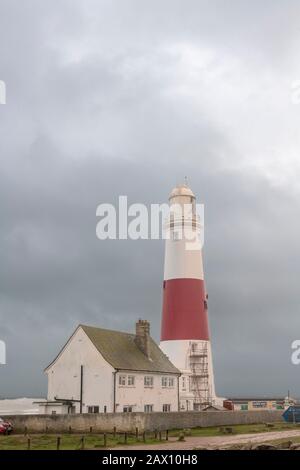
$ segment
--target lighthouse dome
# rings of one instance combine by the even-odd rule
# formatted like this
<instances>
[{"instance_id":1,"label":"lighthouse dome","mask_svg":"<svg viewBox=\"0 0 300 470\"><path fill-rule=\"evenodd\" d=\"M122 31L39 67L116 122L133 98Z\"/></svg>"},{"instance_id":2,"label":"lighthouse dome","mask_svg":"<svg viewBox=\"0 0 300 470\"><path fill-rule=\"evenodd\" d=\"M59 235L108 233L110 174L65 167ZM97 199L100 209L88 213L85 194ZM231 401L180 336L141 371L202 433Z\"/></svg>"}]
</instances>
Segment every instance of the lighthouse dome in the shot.
<instances>
[{"instance_id":1,"label":"lighthouse dome","mask_svg":"<svg viewBox=\"0 0 300 470\"><path fill-rule=\"evenodd\" d=\"M187 184L179 184L181 185L177 185L171 192L168 200L182 196L186 196L190 197L195 198L195 196L193 192L189 187Z\"/></svg>"}]
</instances>

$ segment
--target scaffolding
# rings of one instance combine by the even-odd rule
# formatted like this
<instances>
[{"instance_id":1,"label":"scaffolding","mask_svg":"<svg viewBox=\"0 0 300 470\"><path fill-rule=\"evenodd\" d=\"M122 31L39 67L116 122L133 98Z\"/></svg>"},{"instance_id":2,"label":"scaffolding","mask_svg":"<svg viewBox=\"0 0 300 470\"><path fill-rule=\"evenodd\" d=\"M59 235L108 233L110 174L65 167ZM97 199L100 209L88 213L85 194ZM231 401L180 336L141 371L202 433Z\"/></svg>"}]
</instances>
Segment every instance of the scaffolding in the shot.
<instances>
[{"instance_id":1,"label":"scaffolding","mask_svg":"<svg viewBox=\"0 0 300 470\"><path fill-rule=\"evenodd\" d=\"M208 406L212 404L211 389L209 382L208 354L207 342L204 343L191 343L188 354L189 360L189 364L191 372L190 379L190 390L193 394L193 406L194 410L199 411Z\"/></svg>"}]
</instances>

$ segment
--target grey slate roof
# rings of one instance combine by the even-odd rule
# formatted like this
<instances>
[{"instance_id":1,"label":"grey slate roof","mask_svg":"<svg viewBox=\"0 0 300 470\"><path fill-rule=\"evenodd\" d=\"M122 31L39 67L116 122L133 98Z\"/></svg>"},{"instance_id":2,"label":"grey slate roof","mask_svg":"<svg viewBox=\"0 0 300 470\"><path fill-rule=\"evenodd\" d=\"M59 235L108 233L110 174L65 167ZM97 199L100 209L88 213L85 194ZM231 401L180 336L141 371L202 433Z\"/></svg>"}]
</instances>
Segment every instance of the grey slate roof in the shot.
<instances>
[{"instance_id":1,"label":"grey slate roof","mask_svg":"<svg viewBox=\"0 0 300 470\"><path fill-rule=\"evenodd\" d=\"M150 336L150 356L151 360L147 358L145 354L139 349L134 340L136 335L127 333L84 325L79 325L85 332L94 345L108 363L116 369L154 372L158 372L170 374L180 374L180 372L170 361Z\"/></svg>"}]
</instances>

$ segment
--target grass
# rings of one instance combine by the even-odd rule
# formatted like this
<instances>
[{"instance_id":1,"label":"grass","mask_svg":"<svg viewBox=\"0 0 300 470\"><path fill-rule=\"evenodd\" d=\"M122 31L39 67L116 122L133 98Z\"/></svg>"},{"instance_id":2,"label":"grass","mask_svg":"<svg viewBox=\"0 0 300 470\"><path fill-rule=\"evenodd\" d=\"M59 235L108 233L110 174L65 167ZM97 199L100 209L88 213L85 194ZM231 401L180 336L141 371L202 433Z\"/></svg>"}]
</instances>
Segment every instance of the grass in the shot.
<instances>
[{"instance_id":1,"label":"grass","mask_svg":"<svg viewBox=\"0 0 300 470\"><path fill-rule=\"evenodd\" d=\"M30 450L56 450L58 435L60 438L60 450L76 450L81 448L81 434L33 434L26 436L19 434L13 434L9 436L0 435L0 450L23 450L28 448L28 437L30 437ZM232 435L257 433L287 430L300 429L299 425L290 424L282 422L274 423L270 427L265 424L250 424L227 426L232 429ZM185 436L197 436L201 437L219 436L227 434L224 427L196 428L185 430ZM104 449L104 441L103 434L88 433L84 435L84 449ZM117 434L115 437L111 434L107 434L107 447L112 448L120 445L124 446L124 434ZM142 436L137 439L132 435L128 435L127 442L127 446L140 444L144 444ZM147 433L146 438L146 444L157 444L162 442L155 437L154 433ZM178 429L169 432L169 439L175 441L184 430ZM296 442L300 442L300 437L290 439ZM162 432L162 439L165 440L165 432Z\"/></svg>"},{"instance_id":2,"label":"grass","mask_svg":"<svg viewBox=\"0 0 300 470\"><path fill-rule=\"evenodd\" d=\"M220 427L196 428L189 429L186 435L198 437L204 436L202 437L218 436L228 434L225 430L227 428L231 428L234 435L239 434L257 433L277 431L286 430L299 429L300 431L300 426L296 424L291 424L283 422L278 422L273 424L269 427L265 423L259 424L252 424L225 426ZM178 437L182 429L177 429L179 430L170 431L168 436L174 436Z\"/></svg>"},{"instance_id":3,"label":"grass","mask_svg":"<svg viewBox=\"0 0 300 470\"><path fill-rule=\"evenodd\" d=\"M30 438L30 450L56 450L57 446L57 437L60 437L60 450L80 450L82 446L81 438L84 436L84 449L104 449L104 439L103 434L76 434L32 434L29 436L15 434L8 436L0 435L0 450L28 450L28 438ZM109 448L115 447L119 445L125 445L124 439L124 435L117 435L114 439L113 435L107 435L106 447ZM135 436L128 436L127 441L127 445L143 444L143 440L141 437L137 440ZM147 437L147 444L159 443L159 440L152 437Z\"/></svg>"}]
</instances>

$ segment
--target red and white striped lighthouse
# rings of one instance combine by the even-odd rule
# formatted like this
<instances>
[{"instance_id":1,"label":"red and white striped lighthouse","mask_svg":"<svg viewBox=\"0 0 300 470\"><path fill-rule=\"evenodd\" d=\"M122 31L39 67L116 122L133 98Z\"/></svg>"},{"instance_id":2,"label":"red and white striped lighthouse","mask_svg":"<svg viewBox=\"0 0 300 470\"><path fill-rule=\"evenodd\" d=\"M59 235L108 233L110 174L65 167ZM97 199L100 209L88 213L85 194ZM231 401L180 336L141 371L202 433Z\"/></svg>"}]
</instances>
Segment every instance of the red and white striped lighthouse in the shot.
<instances>
[{"instance_id":1,"label":"red and white striped lighthouse","mask_svg":"<svg viewBox=\"0 0 300 470\"><path fill-rule=\"evenodd\" d=\"M215 394L212 359L208 322L207 295L204 282L201 239L202 222L196 212L196 200L194 194L185 183L174 188L169 197L170 212L166 227L167 235L165 253L163 292L163 303L160 347L173 363L182 373L180 388L180 406L181 410L201 409L215 401Z\"/></svg>"}]
</instances>

